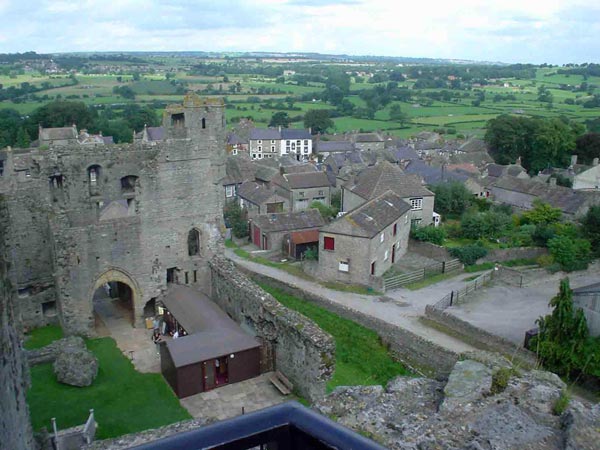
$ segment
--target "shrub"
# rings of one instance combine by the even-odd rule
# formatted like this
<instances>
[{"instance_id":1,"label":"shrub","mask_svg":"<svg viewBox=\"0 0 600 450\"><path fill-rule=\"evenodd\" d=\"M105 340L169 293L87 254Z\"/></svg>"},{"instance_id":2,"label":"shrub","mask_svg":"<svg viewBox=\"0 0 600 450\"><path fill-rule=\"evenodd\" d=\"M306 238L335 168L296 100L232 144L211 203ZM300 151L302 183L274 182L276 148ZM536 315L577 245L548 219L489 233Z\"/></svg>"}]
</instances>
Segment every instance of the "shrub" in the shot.
<instances>
[{"instance_id":1,"label":"shrub","mask_svg":"<svg viewBox=\"0 0 600 450\"><path fill-rule=\"evenodd\" d=\"M495 371L492 375L492 382L490 392L495 395L500 393L504 391L508 385L510 378L513 374L513 370L509 368L503 367Z\"/></svg>"},{"instance_id":2,"label":"shrub","mask_svg":"<svg viewBox=\"0 0 600 450\"><path fill-rule=\"evenodd\" d=\"M419 241L430 242L437 245L442 245L446 237L446 232L443 228L430 226L425 227L420 227L414 228L411 232L412 236Z\"/></svg>"},{"instance_id":3,"label":"shrub","mask_svg":"<svg viewBox=\"0 0 600 450\"><path fill-rule=\"evenodd\" d=\"M476 244L471 244L462 247L458 247L449 249L450 253L453 257L458 258L463 264L467 265L473 265L478 259L483 257L487 255L487 250L480 245Z\"/></svg>"},{"instance_id":4,"label":"shrub","mask_svg":"<svg viewBox=\"0 0 600 450\"><path fill-rule=\"evenodd\" d=\"M318 246L314 246L316 247L309 247L304 253L304 259L307 260L318 260Z\"/></svg>"},{"instance_id":5,"label":"shrub","mask_svg":"<svg viewBox=\"0 0 600 450\"><path fill-rule=\"evenodd\" d=\"M559 416L563 414L566 410L569 405L570 401L570 397L567 391L563 389L560 395L554 403L553 408L553 414Z\"/></svg>"},{"instance_id":6,"label":"shrub","mask_svg":"<svg viewBox=\"0 0 600 450\"><path fill-rule=\"evenodd\" d=\"M553 256L549 254L545 254L538 257L536 261L538 262L536 263L542 267L548 267L554 264L554 260Z\"/></svg>"},{"instance_id":7,"label":"shrub","mask_svg":"<svg viewBox=\"0 0 600 450\"><path fill-rule=\"evenodd\" d=\"M591 251L591 246L590 242L584 239L573 239L567 236L556 236L548 241L548 248L556 263L560 264L561 268L566 271L582 270L587 268Z\"/></svg>"}]
</instances>

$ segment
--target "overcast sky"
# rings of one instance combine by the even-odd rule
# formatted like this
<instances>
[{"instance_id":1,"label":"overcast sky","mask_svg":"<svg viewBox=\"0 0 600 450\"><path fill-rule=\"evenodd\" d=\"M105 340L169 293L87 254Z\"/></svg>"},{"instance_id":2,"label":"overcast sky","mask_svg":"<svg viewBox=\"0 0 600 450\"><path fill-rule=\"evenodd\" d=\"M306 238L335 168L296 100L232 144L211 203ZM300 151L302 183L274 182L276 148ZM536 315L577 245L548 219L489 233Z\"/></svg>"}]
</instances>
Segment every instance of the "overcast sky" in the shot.
<instances>
[{"instance_id":1,"label":"overcast sky","mask_svg":"<svg viewBox=\"0 0 600 450\"><path fill-rule=\"evenodd\" d=\"M600 1L596 0L318 0L89 0L70 1L49 0L0 0L0 53L29 51L44 52L99 51L256 51L343 53L355 55L378 55L541 63L600 62Z\"/></svg>"}]
</instances>

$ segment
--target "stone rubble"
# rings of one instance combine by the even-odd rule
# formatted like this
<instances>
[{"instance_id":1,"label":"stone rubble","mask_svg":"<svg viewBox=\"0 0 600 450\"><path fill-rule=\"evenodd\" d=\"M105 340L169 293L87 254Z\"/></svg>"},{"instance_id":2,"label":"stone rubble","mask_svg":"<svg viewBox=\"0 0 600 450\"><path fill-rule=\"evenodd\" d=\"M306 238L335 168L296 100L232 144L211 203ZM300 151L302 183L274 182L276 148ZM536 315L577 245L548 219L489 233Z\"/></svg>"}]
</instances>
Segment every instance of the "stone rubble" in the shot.
<instances>
[{"instance_id":1,"label":"stone rubble","mask_svg":"<svg viewBox=\"0 0 600 450\"><path fill-rule=\"evenodd\" d=\"M53 365L53 369L58 381L61 383L79 387L91 386L98 373L98 361L94 354L87 349L81 337L65 339L65 344L60 347Z\"/></svg>"},{"instance_id":2,"label":"stone rubble","mask_svg":"<svg viewBox=\"0 0 600 450\"><path fill-rule=\"evenodd\" d=\"M598 449L600 440L600 404L590 407L572 398L568 407L560 417L553 414L553 406L566 386L556 375L541 371L524 371L515 367L505 389L497 394L492 394L492 374L501 367L511 368L510 361L483 353L470 355L471 359L457 362L446 383L428 379L399 377L390 381L386 387L376 386L339 387L315 406L316 410L390 448L396 450L560 450L585 450Z\"/></svg>"}]
</instances>

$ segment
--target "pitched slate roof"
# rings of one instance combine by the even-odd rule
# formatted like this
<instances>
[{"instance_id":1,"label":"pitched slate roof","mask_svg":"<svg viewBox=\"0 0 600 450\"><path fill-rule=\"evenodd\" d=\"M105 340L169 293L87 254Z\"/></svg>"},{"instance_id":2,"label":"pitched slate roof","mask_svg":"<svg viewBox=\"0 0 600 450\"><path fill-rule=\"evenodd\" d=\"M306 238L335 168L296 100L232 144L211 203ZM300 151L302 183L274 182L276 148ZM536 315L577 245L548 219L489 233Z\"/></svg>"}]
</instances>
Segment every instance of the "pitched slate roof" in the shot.
<instances>
[{"instance_id":1,"label":"pitched slate roof","mask_svg":"<svg viewBox=\"0 0 600 450\"><path fill-rule=\"evenodd\" d=\"M580 294L592 293L596 293L600 292L600 282L589 285L573 289L573 293Z\"/></svg>"},{"instance_id":2,"label":"pitched slate roof","mask_svg":"<svg viewBox=\"0 0 600 450\"><path fill-rule=\"evenodd\" d=\"M249 140L281 140L281 135L278 129L268 128L267 129L261 128L254 128L250 130L249 136Z\"/></svg>"},{"instance_id":3,"label":"pitched slate roof","mask_svg":"<svg viewBox=\"0 0 600 450\"><path fill-rule=\"evenodd\" d=\"M164 139L164 127L160 126L162 127L148 127L146 128L148 136L148 140L151 141L160 141Z\"/></svg>"},{"instance_id":4,"label":"pitched slate roof","mask_svg":"<svg viewBox=\"0 0 600 450\"><path fill-rule=\"evenodd\" d=\"M281 139L288 140L295 140L299 139L303 140L308 139L308 140L312 139L312 136L308 130L302 129L295 129L285 128L281 130Z\"/></svg>"},{"instance_id":5,"label":"pitched slate roof","mask_svg":"<svg viewBox=\"0 0 600 450\"><path fill-rule=\"evenodd\" d=\"M334 221L321 229L321 233L343 234L353 236L371 238L375 236L410 210L412 208L401 197L389 189L388 191L360 206Z\"/></svg>"},{"instance_id":6,"label":"pitched slate roof","mask_svg":"<svg viewBox=\"0 0 600 450\"><path fill-rule=\"evenodd\" d=\"M261 163L256 165L255 178L262 181L269 182L275 177L279 175L279 171L277 168L273 167Z\"/></svg>"},{"instance_id":7,"label":"pitched slate roof","mask_svg":"<svg viewBox=\"0 0 600 450\"><path fill-rule=\"evenodd\" d=\"M308 209L303 211L295 212L268 214L258 216L253 219L257 226L264 232L290 231L311 228L318 228L325 225L325 221L317 209Z\"/></svg>"},{"instance_id":8,"label":"pitched slate roof","mask_svg":"<svg viewBox=\"0 0 600 450\"><path fill-rule=\"evenodd\" d=\"M575 214L583 206L588 202L598 198L595 193L576 190L566 187L552 185L529 179L521 179L508 176L504 176L492 183L491 187L527 194L538 198L554 207L560 208L564 212L570 214Z\"/></svg>"},{"instance_id":9,"label":"pitched slate roof","mask_svg":"<svg viewBox=\"0 0 600 450\"><path fill-rule=\"evenodd\" d=\"M287 189L304 189L331 186L327 175L323 172L307 172L305 173L298 173L284 174L273 178L273 182Z\"/></svg>"},{"instance_id":10,"label":"pitched slate roof","mask_svg":"<svg viewBox=\"0 0 600 450\"><path fill-rule=\"evenodd\" d=\"M266 188L264 186L252 181L247 181L240 185L237 192L238 197L249 201L257 205L263 204L269 200L273 202L282 202L287 200L277 194L274 190Z\"/></svg>"},{"instance_id":11,"label":"pitched slate roof","mask_svg":"<svg viewBox=\"0 0 600 450\"><path fill-rule=\"evenodd\" d=\"M364 169L357 176L345 183L344 187L368 201L390 190L398 194L403 198L410 197L417 197L433 196L434 194L423 186L419 177L412 174L405 174L399 167L388 162L384 161L375 166Z\"/></svg>"},{"instance_id":12,"label":"pitched slate roof","mask_svg":"<svg viewBox=\"0 0 600 450\"><path fill-rule=\"evenodd\" d=\"M357 134L355 138L356 142L383 142L383 139L378 135L374 133L359 133L361 134Z\"/></svg>"},{"instance_id":13,"label":"pitched slate roof","mask_svg":"<svg viewBox=\"0 0 600 450\"><path fill-rule=\"evenodd\" d=\"M73 126L68 127L50 128L40 128L39 133L39 139L44 141L51 140L76 140L78 136L77 133L77 129Z\"/></svg>"},{"instance_id":14,"label":"pitched slate roof","mask_svg":"<svg viewBox=\"0 0 600 450\"><path fill-rule=\"evenodd\" d=\"M332 152L336 153L343 152L348 152L353 151L355 147L353 143L348 141L344 141L340 140L341 141L318 141L316 144L315 149L317 153L322 152Z\"/></svg>"},{"instance_id":15,"label":"pitched slate roof","mask_svg":"<svg viewBox=\"0 0 600 450\"><path fill-rule=\"evenodd\" d=\"M254 180L257 167L251 160L241 155L236 156L228 156L226 162L226 177L221 180L221 184L224 185L238 184L247 181Z\"/></svg>"},{"instance_id":16,"label":"pitched slate roof","mask_svg":"<svg viewBox=\"0 0 600 450\"><path fill-rule=\"evenodd\" d=\"M234 133L233 133L228 136L227 143L231 145L242 144L247 144L247 141L244 140Z\"/></svg>"},{"instance_id":17,"label":"pitched slate roof","mask_svg":"<svg viewBox=\"0 0 600 450\"><path fill-rule=\"evenodd\" d=\"M308 173L317 172L319 171L315 164L307 163L306 164L302 164L291 166L283 166L282 168L283 172L287 174Z\"/></svg>"},{"instance_id":18,"label":"pitched slate roof","mask_svg":"<svg viewBox=\"0 0 600 450\"><path fill-rule=\"evenodd\" d=\"M415 174L423 178L423 179L427 185L434 185L443 182L452 180L459 181L465 181L468 177L468 175L449 170L444 170L440 167L427 165L423 160L415 160L410 162L405 169L405 171L410 174Z\"/></svg>"}]
</instances>

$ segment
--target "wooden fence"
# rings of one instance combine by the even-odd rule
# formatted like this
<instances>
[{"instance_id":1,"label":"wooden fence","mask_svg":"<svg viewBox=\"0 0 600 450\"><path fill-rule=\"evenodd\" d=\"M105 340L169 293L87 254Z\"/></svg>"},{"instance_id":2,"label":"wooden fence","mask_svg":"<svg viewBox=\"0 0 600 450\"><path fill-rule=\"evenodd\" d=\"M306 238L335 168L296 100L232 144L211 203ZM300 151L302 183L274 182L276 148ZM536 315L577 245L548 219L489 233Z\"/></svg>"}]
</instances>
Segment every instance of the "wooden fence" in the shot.
<instances>
[{"instance_id":1,"label":"wooden fence","mask_svg":"<svg viewBox=\"0 0 600 450\"><path fill-rule=\"evenodd\" d=\"M462 288L458 290L452 291L437 302L433 306L435 309L444 310L449 307L456 304L464 303L467 295L484 286L492 280L494 271L492 270L484 273L467 284Z\"/></svg>"},{"instance_id":2,"label":"wooden fence","mask_svg":"<svg viewBox=\"0 0 600 450\"><path fill-rule=\"evenodd\" d=\"M412 272L386 277L383 278L383 286L385 291L399 287L419 281L428 276L443 273L450 273L462 269L462 265L458 259L440 262L429 265Z\"/></svg>"}]
</instances>

